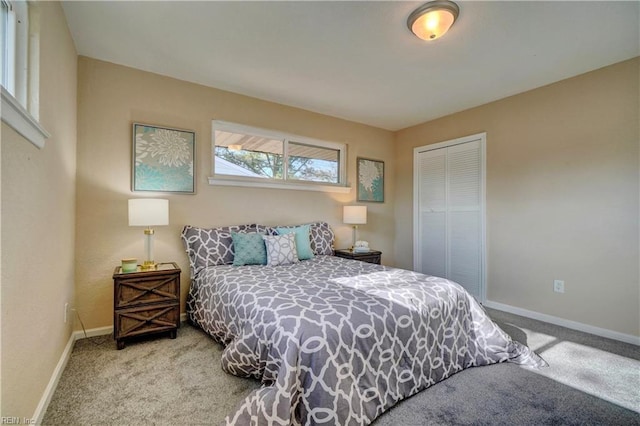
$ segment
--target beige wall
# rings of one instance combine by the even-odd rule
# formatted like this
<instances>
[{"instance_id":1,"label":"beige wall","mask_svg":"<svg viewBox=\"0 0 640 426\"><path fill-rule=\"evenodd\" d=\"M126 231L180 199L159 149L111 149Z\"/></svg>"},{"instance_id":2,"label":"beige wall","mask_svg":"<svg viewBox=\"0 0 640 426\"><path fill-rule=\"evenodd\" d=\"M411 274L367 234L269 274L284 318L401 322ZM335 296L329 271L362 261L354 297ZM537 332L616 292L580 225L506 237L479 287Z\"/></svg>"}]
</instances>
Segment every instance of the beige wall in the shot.
<instances>
[{"instance_id":1,"label":"beige wall","mask_svg":"<svg viewBox=\"0 0 640 426\"><path fill-rule=\"evenodd\" d=\"M360 155L386 161L386 202L382 204L369 203L369 223L360 227L360 238L369 240L373 247L383 250L383 263L394 262L393 190L393 133L379 129L153 74L80 56L78 93L77 244L76 274L78 306L85 325L90 328L113 325L112 273L123 257L144 258L143 229L129 227L127 221L127 199L148 196L168 198L170 202L170 226L156 228L156 261L176 261L183 269L182 284L183 308L188 286L188 263L179 235L185 224L205 227L258 222L270 225L300 223L319 220L327 220L337 233L337 246L348 246L352 231L342 223L342 205L355 201L355 158ZM335 194L305 191L210 186L206 180L211 173L211 122L217 119L348 144L348 181L354 186L350 194ZM196 134L197 156L196 171L197 195L131 192L131 135L133 122L138 122L194 130Z\"/></svg>"},{"instance_id":2,"label":"beige wall","mask_svg":"<svg viewBox=\"0 0 640 426\"><path fill-rule=\"evenodd\" d=\"M56 2L41 2L36 5L40 10L40 123L52 136L41 151L2 122L1 160L2 232L1 286L2 300L2 368L1 372L2 416L32 417L72 332L71 323L64 324L63 315L64 303L74 301L74 269L76 130L77 55L60 5Z\"/></svg>"},{"instance_id":3,"label":"beige wall","mask_svg":"<svg viewBox=\"0 0 640 426\"><path fill-rule=\"evenodd\" d=\"M400 131L396 136L396 264L406 268L412 268L412 148L482 132L487 132L487 248L488 268L487 299L493 301L635 336L640 335L639 234L639 58L630 60L534 90ZM551 286L554 279L565 280L566 294L554 293Z\"/></svg>"},{"instance_id":4,"label":"beige wall","mask_svg":"<svg viewBox=\"0 0 640 426\"><path fill-rule=\"evenodd\" d=\"M0 160L1 243L1 415L31 417L70 336L71 324L62 323L64 302L74 303L88 328L112 326L112 271L122 257L143 257L143 231L127 226L127 199L149 195L170 198L171 226L156 228L156 260L176 260L183 269L183 304L188 286L188 263L178 236L183 225L212 226L241 223L290 224L326 219L338 233L337 246L348 246L351 229L341 223L341 206L355 202L355 189L349 194L209 186L212 118L349 144L348 181L355 183L355 157L362 156L386 160L386 203L369 205L369 223L361 227L360 236L384 252L383 263L412 268L412 147L487 131L487 198L488 300L506 304L628 334L639 336L639 119L639 58L395 133L83 57L78 59L59 3L41 1L40 121L52 136L40 151L2 123ZM195 130L197 141L197 195L131 193L131 123L140 122ZM564 296L552 292L553 278L567 281Z\"/></svg>"}]
</instances>

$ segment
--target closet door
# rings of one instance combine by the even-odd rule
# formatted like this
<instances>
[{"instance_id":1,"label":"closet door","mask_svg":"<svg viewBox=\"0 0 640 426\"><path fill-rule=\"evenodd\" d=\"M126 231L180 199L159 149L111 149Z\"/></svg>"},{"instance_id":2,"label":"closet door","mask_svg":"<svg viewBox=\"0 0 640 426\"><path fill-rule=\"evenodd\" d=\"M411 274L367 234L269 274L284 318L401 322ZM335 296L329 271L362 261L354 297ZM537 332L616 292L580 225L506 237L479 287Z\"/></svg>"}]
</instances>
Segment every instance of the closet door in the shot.
<instances>
[{"instance_id":1,"label":"closet door","mask_svg":"<svg viewBox=\"0 0 640 426\"><path fill-rule=\"evenodd\" d=\"M416 231L414 238L414 269L425 274L444 277L460 284L479 300L484 301L484 134L430 146L416 148L415 155L414 183L416 187L414 193L414 224Z\"/></svg>"},{"instance_id":2,"label":"closet door","mask_svg":"<svg viewBox=\"0 0 640 426\"><path fill-rule=\"evenodd\" d=\"M445 148L421 153L419 160L419 227L417 233L419 237L420 245L417 258L418 262L417 271L436 276L447 277L447 230L446 223L447 219L446 180L447 153Z\"/></svg>"},{"instance_id":3,"label":"closet door","mask_svg":"<svg viewBox=\"0 0 640 426\"><path fill-rule=\"evenodd\" d=\"M447 191L448 195L447 216L447 247L448 269L445 277L460 284L480 301L482 292L482 275L481 258L482 254L481 193L481 157L479 141L474 141L447 148Z\"/></svg>"}]
</instances>

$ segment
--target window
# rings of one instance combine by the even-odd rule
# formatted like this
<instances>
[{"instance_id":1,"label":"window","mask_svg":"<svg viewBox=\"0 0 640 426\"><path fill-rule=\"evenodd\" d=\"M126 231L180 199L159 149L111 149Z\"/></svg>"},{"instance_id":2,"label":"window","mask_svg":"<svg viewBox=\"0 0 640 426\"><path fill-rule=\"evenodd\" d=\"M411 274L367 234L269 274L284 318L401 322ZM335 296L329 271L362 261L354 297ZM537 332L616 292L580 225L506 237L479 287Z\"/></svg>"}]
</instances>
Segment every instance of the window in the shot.
<instances>
[{"instance_id":1,"label":"window","mask_svg":"<svg viewBox=\"0 0 640 426\"><path fill-rule=\"evenodd\" d=\"M1 85L13 96L17 99L22 106L26 107L27 92L26 83L27 80L26 69L28 51L27 47L28 41L28 16L27 3L24 1L18 1L0 0L2 13L1 22L2 72Z\"/></svg>"},{"instance_id":2,"label":"window","mask_svg":"<svg viewBox=\"0 0 640 426\"><path fill-rule=\"evenodd\" d=\"M0 33L1 63L1 77L0 84L6 88L10 88L9 79L10 81L9 72L9 58L13 56L12 52L10 52L9 29L10 15L12 12L9 4L4 0L0 2L1 11L0 22ZM14 62L12 58L11 60L12 64ZM10 21L14 21L12 17Z\"/></svg>"},{"instance_id":3,"label":"window","mask_svg":"<svg viewBox=\"0 0 640 426\"><path fill-rule=\"evenodd\" d=\"M45 140L50 136L40 125L37 120L38 112L38 97L39 53L38 49L39 35L36 31L30 31L29 19L32 7L37 11L37 5L29 5L26 1L0 0L0 57L1 61L0 70L1 100L1 119L29 141L40 148L44 146ZM37 23L37 12L33 12L36 16Z\"/></svg>"},{"instance_id":4,"label":"window","mask_svg":"<svg viewBox=\"0 0 640 426\"><path fill-rule=\"evenodd\" d=\"M345 182L346 145L286 134L274 131L214 120L212 128L213 140L213 171L214 177L209 179L211 184L218 184L316 190L334 192L348 192Z\"/></svg>"},{"instance_id":5,"label":"window","mask_svg":"<svg viewBox=\"0 0 640 426\"><path fill-rule=\"evenodd\" d=\"M299 180L317 182L339 183L340 150L332 148L317 146L291 141L288 144L288 178L294 180Z\"/></svg>"}]
</instances>

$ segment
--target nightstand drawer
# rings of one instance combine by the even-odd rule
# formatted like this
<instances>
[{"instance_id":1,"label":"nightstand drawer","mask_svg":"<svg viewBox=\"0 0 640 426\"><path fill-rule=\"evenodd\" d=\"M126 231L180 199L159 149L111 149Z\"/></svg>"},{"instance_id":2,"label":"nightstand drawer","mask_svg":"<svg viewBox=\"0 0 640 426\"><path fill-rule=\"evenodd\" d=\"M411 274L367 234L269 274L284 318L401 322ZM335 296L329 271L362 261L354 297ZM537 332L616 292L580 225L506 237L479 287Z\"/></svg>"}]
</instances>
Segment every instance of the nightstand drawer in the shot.
<instances>
[{"instance_id":1,"label":"nightstand drawer","mask_svg":"<svg viewBox=\"0 0 640 426\"><path fill-rule=\"evenodd\" d=\"M156 305L118 310L115 314L115 335L118 341L121 339L159 332L174 331L179 327L180 315L179 303L171 305Z\"/></svg>"},{"instance_id":2,"label":"nightstand drawer","mask_svg":"<svg viewBox=\"0 0 640 426\"><path fill-rule=\"evenodd\" d=\"M156 303L171 303L179 300L180 274L180 269L173 263L168 264L161 264L162 269L155 271L138 272L128 273L119 273L117 268L114 277L115 285L114 300L114 309L138 306L145 304Z\"/></svg>"},{"instance_id":3,"label":"nightstand drawer","mask_svg":"<svg viewBox=\"0 0 640 426\"><path fill-rule=\"evenodd\" d=\"M123 308L131 306L150 303L171 302L178 300L179 276L181 274L178 273L167 276L153 277L149 276L125 278L120 279L116 288L115 298L114 302L116 308Z\"/></svg>"},{"instance_id":4,"label":"nightstand drawer","mask_svg":"<svg viewBox=\"0 0 640 426\"><path fill-rule=\"evenodd\" d=\"M349 249L338 249L334 251L334 256L350 259L376 264L381 264L381 251L371 250L369 252L357 253L354 252Z\"/></svg>"},{"instance_id":5,"label":"nightstand drawer","mask_svg":"<svg viewBox=\"0 0 640 426\"><path fill-rule=\"evenodd\" d=\"M378 253L374 254L360 255L353 258L360 261L371 263L378 264L382 263L381 262L381 255L382 254Z\"/></svg>"}]
</instances>

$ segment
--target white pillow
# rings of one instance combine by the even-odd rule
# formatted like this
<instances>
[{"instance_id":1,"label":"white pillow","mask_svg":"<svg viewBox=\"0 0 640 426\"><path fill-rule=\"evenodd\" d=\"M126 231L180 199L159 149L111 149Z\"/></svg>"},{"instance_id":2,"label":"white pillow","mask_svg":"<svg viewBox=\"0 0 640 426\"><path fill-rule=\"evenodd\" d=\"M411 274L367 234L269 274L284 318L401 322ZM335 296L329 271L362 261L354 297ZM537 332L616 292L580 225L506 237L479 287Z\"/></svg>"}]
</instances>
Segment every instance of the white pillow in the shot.
<instances>
[{"instance_id":1,"label":"white pillow","mask_svg":"<svg viewBox=\"0 0 640 426\"><path fill-rule=\"evenodd\" d=\"M272 236L264 235L263 236L265 243L267 255L267 265L271 266L286 265L299 262L298 259L294 232L288 234Z\"/></svg>"}]
</instances>

